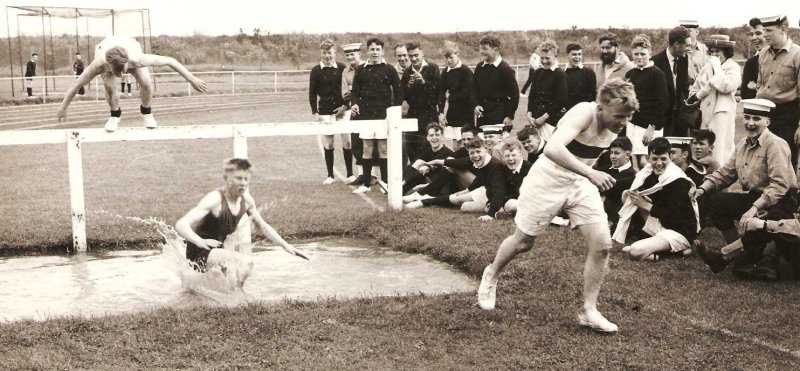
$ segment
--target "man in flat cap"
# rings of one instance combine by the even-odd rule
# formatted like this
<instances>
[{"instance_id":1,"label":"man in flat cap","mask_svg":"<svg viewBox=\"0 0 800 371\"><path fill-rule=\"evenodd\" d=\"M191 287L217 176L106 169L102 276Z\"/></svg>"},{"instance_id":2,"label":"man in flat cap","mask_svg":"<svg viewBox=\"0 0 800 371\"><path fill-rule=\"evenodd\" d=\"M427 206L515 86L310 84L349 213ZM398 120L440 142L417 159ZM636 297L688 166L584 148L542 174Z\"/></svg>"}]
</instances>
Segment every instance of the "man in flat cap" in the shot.
<instances>
[{"instance_id":1,"label":"man in flat cap","mask_svg":"<svg viewBox=\"0 0 800 371\"><path fill-rule=\"evenodd\" d=\"M757 82L756 97L772 101L776 106L772 111L770 119L771 123L770 130L789 144L791 152L792 171L797 173L798 157L797 147L800 142L800 131L797 126L800 121L800 86L798 82L800 75L800 46L792 42L788 35L788 19L783 15L760 18L764 31L764 35L768 45L759 52L759 73Z\"/></svg>"},{"instance_id":2,"label":"man in flat cap","mask_svg":"<svg viewBox=\"0 0 800 371\"><path fill-rule=\"evenodd\" d=\"M765 233L739 235L746 230L748 221L757 216L765 220L775 220L791 218L798 206L791 195L796 188L796 177L791 168L790 151L786 142L767 128L770 124L770 112L774 110L775 104L766 99L747 99L742 101L744 108L745 137L737 145L733 157L722 167L706 177L694 194L695 198L702 197L712 222L722 233L729 245L722 249L722 254L729 257L722 263L713 257L719 255L696 241L699 254L715 273L723 270L729 261L736 260L737 265L733 273L743 278L776 279L777 258L763 254L768 239ZM746 193L718 192L737 181ZM733 222L739 218L739 230L735 229Z\"/></svg>"}]
</instances>

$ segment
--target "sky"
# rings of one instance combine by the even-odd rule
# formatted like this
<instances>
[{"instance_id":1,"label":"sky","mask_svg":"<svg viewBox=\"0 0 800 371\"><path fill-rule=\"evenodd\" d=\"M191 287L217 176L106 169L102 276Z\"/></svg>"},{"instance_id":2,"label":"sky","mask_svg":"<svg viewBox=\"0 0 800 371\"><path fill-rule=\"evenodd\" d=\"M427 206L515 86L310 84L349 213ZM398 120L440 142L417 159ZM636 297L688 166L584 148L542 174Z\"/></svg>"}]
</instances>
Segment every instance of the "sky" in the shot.
<instances>
[{"instance_id":1,"label":"sky","mask_svg":"<svg viewBox=\"0 0 800 371\"><path fill-rule=\"evenodd\" d=\"M262 34L300 32L315 34L350 32L384 33L399 32L444 33L464 31L518 30L584 28L666 28L675 26L680 19L697 19L702 27L716 26L733 27L742 25L755 16L788 15L792 28L797 28L800 15L800 1L773 0L759 3L757 11L740 5L756 2L727 1L667 0L662 2L625 0L599 1L574 0L570 1L547 0L551 5L546 8L538 0L424 1L368 1L343 2L334 0L281 0L273 1L235 0L217 1L214 7L209 2L174 0L116 0L0 0L4 10L9 6L50 6L92 8L137 9L149 8L152 35L171 35L186 36L198 33L212 36L236 34L240 28L250 34L254 28L261 28ZM37 24L31 20L29 35L38 33ZM9 21L14 35L16 24L13 15ZM5 36L6 26L0 32ZM354 4L348 7L342 5L347 3Z\"/></svg>"}]
</instances>

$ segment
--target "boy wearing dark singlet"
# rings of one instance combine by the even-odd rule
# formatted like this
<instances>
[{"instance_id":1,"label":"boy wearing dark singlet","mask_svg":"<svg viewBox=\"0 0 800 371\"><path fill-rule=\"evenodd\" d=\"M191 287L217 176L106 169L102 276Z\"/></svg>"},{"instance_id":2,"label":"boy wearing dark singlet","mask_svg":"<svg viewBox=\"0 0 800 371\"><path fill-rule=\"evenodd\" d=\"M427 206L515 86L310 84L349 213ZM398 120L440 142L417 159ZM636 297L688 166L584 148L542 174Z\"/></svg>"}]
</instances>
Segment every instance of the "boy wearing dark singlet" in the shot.
<instances>
[{"instance_id":1,"label":"boy wearing dark singlet","mask_svg":"<svg viewBox=\"0 0 800 371\"><path fill-rule=\"evenodd\" d=\"M196 270L203 272L214 265L226 268L226 274L235 274L240 288L252 269L252 259L246 255L222 248L227 236L235 232L245 212L255 223L264 235L289 253L307 259L304 255L288 243L262 218L253 198L248 192L251 173L251 163L245 159L235 158L226 161L224 167L224 186L207 194L198 204L177 221L175 228L177 233L187 241L186 258L192 262Z\"/></svg>"}]
</instances>

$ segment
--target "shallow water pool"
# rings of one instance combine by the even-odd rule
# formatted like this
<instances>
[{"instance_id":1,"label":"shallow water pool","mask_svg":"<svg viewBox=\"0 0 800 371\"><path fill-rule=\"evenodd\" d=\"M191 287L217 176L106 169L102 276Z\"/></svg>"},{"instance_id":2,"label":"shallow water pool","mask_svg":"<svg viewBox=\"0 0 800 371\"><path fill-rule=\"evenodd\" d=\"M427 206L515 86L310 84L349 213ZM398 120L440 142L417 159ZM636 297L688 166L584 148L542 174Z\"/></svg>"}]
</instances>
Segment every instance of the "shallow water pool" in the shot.
<instances>
[{"instance_id":1,"label":"shallow water pool","mask_svg":"<svg viewBox=\"0 0 800 371\"><path fill-rule=\"evenodd\" d=\"M345 299L359 297L417 294L437 294L471 291L478 285L475 281L446 265L424 256L401 253L378 247L375 243L354 239L331 238L294 244L310 257L309 262L288 254L278 247L257 245L253 249L254 270L241 291L231 293L186 291L185 284L170 265L174 263L162 257L162 251L116 251L67 256L13 257L0 258L0 321L17 321L21 319L45 320L57 316L75 315L90 316L135 312L162 307L190 308L204 305L233 306L249 302L275 303L287 299L310 301L325 298Z\"/></svg>"}]
</instances>

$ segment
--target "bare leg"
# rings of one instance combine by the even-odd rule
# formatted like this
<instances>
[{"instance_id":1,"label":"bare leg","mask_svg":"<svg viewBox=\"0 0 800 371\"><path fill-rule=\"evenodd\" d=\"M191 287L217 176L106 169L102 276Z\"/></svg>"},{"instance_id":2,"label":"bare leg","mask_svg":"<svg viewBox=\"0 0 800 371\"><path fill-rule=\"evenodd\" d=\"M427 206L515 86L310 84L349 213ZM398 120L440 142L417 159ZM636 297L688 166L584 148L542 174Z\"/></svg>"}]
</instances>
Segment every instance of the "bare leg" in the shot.
<instances>
[{"instance_id":1,"label":"bare leg","mask_svg":"<svg viewBox=\"0 0 800 371\"><path fill-rule=\"evenodd\" d=\"M505 239L501 244L492 263L484 269L483 276L478 291L478 299L481 309L490 310L494 309L496 300L496 285L501 272L509 262L515 258L518 254L529 251L533 247L536 237L528 235L517 228L513 234Z\"/></svg>"},{"instance_id":2,"label":"bare leg","mask_svg":"<svg viewBox=\"0 0 800 371\"><path fill-rule=\"evenodd\" d=\"M121 112L119 105L120 94L116 87L119 81L119 77L113 76L115 75L101 74L106 94L106 99L108 103L111 113L109 118L105 125L105 130L111 132L116 131L120 122Z\"/></svg>"},{"instance_id":3,"label":"bare leg","mask_svg":"<svg viewBox=\"0 0 800 371\"><path fill-rule=\"evenodd\" d=\"M622 249L630 254L631 258L641 260L646 260L650 259L654 260L651 256L655 253L672 250L667 240L660 237L651 237L646 239L640 240L634 243L626 249Z\"/></svg>"},{"instance_id":4,"label":"bare leg","mask_svg":"<svg viewBox=\"0 0 800 371\"><path fill-rule=\"evenodd\" d=\"M116 88L120 78L113 75L101 74L105 89L106 93L106 99L111 111L115 111L119 109L119 102L120 96L119 92Z\"/></svg>"},{"instance_id":5,"label":"bare leg","mask_svg":"<svg viewBox=\"0 0 800 371\"><path fill-rule=\"evenodd\" d=\"M461 205L467 202L469 202L473 201L472 196L469 192L465 192L467 193L457 194L452 194L449 196L449 200L452 205L460 206Z\"/></svg>"},{"instance_id":6,"label":"bare leg","mask_svg":"<svg viewBox=\"0 0 800 371\"><path fill-rule=\"evenodd\" d=\"M152 82L150 74L147 67L143 67L130 70L129 71L136 79L139 85L139 91L141 101L141 105L146 108L151 108L152 90Z\"/></svg>"},{"instance_id":7,"label":"bare leg","mask_svg":"<svg viewBox=\"0 0 800 371\"><path fill-rule=\"evenodd\" d=\"M593 224L581 225L579 228L588 244L588 251L587 258L584 269L584 283L583 294L584 298L583 311L578 318L580 324L602 332L616 332L618 327L604 318L597 309L597 302L601 286L608 269L609 254L612 244L607 222L602 222Z\"/></svg>"},{"instance_id":8,"label":"bare leg","mask_svg":"<svg viewBox=\"0 0 800 371\"><path fill-rule=\"evenodd\" d=\"M483 205L473 201L468 201L461 204L461 211L471 213L481 213L485 212L486 208L486 205Z\"/></svg>"},{"instance_id":9,"label":"bare leg","mask_svg":"<svg viewBox=\"0 0 800 371\"><path fill-rule=\"evenodd\" d=\"M148 69L145 67L130 70L131 73L136 79L139 84L141 103L140 111L146 127L151 129L157 127L156 121L151 113L152 83Z\"/></svg>"},{"instance_id":10,"label":"bare leg","mask_svg":"<svg viewBox=\"0 0 800 371\"><path fill-rule=\"evenodd\" d=\"M343 149L351 149L352 147L351 142L351 138L349 133L345 133L340 135L341 143ZM329 148L333 148L332 146Z\"/></svg>"},{"instance_id":11,"label":"bare leg","mask_svg":"<svg viewBox=\"0 0 800 371\"><path fill-rule=\"evenodd\" d=\"M525 252L530 251L533 247L537 236L531 236L526 234L517 228L514 233L502 242L497 252L494 260L489 269L490 276L496 279L508 263L518 255Z\"/></svg>"},{"instance_id":12,"label":"bare leg","mask_svg":"<svg viewBox=\"0 0 800 371\"><path fill-rule=\"evenodd\" d=\"M383 183L388 182L388 164L387 160L388 148L388 143L386 139L381 139L377 140L376 139L378 151L379 157L378 162L381 174L381 178L380 178Z\"/></svg>"},{"instance_id":13,"label":"bare leg","mask_svg":"<svg viewBox=\"0 0 800 371\"><path fill-rule=\"evenodd\" d=\"M327 149L332 150L334 147L334 135L321 135L321 139L322 143L324 149Z\"/></svg>"}]
</instances>

